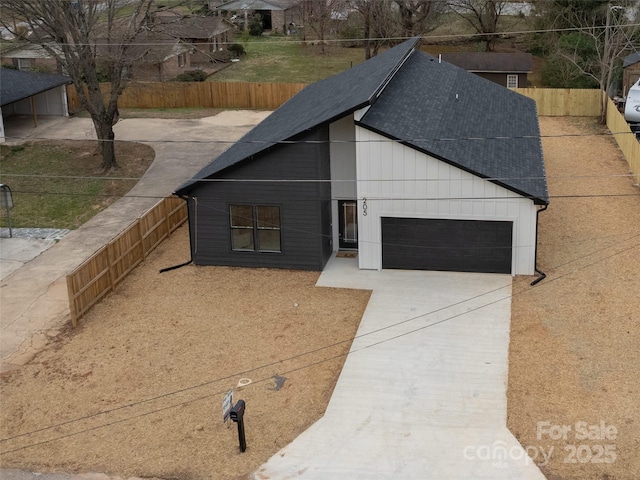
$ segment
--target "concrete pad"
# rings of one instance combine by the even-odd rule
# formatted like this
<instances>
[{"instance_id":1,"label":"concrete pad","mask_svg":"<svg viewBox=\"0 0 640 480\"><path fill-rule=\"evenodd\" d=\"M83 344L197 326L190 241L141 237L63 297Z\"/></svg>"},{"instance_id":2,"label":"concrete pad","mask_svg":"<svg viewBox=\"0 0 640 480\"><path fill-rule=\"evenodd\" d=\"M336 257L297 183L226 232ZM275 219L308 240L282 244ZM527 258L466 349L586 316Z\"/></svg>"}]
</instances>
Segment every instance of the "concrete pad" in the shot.
<instances>
[{"instance_id":1,"label":"concrete pad","mask_svg":"<svg viewBox=\"0 0 640 480\"><path fill-rule=\"evenodd\" d=\"M505 275L390 270L360 271L356 259L332 258L318 280L317 286L372 289L372 295L324 417L275 455L252 476L257 479L278 478L332 479L403 478L456 479L544 479L543 475L506 427L506 395L510 314L511 276Z\"/></svg>"},{"instance_id":2,"label":"concrete pad","mask_svg":"<svg viewBox=\"0 0 640 480\"><path fill-rule=\"evenodd\" d=\"M28 262L53 246L56 242L52 240L33 238L0 238L0 280L5 278Z\"/></svg>"}]
</instances>

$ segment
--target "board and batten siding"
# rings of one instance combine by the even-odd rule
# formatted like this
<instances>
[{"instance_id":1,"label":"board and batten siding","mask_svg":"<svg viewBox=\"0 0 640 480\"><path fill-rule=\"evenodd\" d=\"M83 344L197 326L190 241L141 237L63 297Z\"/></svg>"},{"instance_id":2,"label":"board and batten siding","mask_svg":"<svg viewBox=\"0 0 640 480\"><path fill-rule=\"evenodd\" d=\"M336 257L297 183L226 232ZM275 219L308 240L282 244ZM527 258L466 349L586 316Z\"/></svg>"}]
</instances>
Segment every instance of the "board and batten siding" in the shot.
<instances>
[{"instance_id":1,"label":"board and batten siding","mask_svg":"<svg viewBox=\"0 0 640 480\"><path fill-rule=\"evenodd\" d=\"M330 137L331 173L332 223L333 251L339 251L339 223L338 200L353 200L357 199L356 174L356 156L355 127L353 115L347 115L341 119L330 124L329 131Z\"/></svg>"},{"instance_id":2,"label":"board and batten siding","mask_svg":"<svg viewBox=\"0 0 640 480\"><path fill-rule=\"evenodd\" d=\"M381 217L391 217L478 220L513 221L512 274L530 275L534 273L536 238L536 208L533 202L513 192L411 148L360 127L356 125L356 134L358 193L359 268L378 270L382 268ZM364 215L364 204L366 198L366 215Z\"/></svg>"},{"instance_id":3,"label":"board and batten siding","mask_svg":"<svg viewBox=\"0 0 640 480\"><path fill-rule=\"evenodd\" d=\"M305 270L322 270L332 251L331 241L330 171L328 145L328 127L322 127L297 138L300 142L277 146L218 174L208 181L197 184L191 191L189 197L189 214L191 245L194 263L201 265L219 265L248 267L289 268ZM264 205L280 206L281 219L281 253L259 252L240 252L231 250L229 206L235 204Z\"/></svg>"}]
</instances>

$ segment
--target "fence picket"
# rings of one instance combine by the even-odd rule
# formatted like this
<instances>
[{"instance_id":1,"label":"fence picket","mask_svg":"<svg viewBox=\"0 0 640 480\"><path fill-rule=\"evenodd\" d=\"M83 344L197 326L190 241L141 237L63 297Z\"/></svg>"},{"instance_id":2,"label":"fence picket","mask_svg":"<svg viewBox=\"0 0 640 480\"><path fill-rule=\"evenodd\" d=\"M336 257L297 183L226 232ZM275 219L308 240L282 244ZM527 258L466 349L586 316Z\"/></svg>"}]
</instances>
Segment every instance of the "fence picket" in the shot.
<instances>
[{"instance_id":1,"label":"fence picket","mask_svg":"<svg viewBox=\"0 0 640 480\"><path fill-rule=\"evenodd\" d=\"M169 235L169 224L172 232L187 220L187 209L184 201L175 197L169 197L162 200L105 246L98 251L66 276L71 321L73 326L96 304L106 295L117 287L131 271L145 259L147 255ZM149 245L144 245L147 238Z\"/></svg>"}]
</instances>

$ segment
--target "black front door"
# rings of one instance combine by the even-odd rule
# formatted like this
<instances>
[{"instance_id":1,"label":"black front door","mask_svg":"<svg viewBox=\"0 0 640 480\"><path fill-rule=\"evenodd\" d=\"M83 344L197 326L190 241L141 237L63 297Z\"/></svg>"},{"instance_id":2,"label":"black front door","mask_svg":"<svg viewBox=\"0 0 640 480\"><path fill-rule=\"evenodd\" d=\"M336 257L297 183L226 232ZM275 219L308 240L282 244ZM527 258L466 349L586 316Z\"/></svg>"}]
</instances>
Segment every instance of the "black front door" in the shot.
<instances>
[{"instance_id":1,"label":"black front door","mask_svg":"<svg viewBox=\"0 0 640 480\"><path fill-rule=\"evenodd\" d=\"M339 249L358 249L357 203L355 200L338 200L339 218Z\"/></svg>"}]
</instances>

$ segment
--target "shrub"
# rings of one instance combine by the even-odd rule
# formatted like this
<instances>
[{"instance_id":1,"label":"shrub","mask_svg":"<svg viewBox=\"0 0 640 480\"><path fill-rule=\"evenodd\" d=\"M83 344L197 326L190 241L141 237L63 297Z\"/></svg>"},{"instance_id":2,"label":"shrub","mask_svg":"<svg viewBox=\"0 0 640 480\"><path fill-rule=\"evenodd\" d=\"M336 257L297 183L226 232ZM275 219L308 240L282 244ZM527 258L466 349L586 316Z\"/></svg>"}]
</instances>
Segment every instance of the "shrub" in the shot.
<instances>
[{"instance_id":1,"label":"shrub","mask_svg":"<svg viewBox=\"0 0 640 480\"><path fill-rule=\"evenodd\" d=\"M264 27L262 21L262 17L259 13L252 16L249 22L249 34L253 36L261 36L264 30Z\"/></svg>"},{"instance_id":2,"label":"shrub","mask_svg":"<svg viewBox=\"0 0 640 480\"><path fill-rule=\"evenodd\" d=\"M244 46L240 44L235 43L228 46L228 51L232 53L235 57L239 57L245 55L246 53Z\"/></svg>"},{"instance_id":3,"label":"shrub","mask_svg":"<svg viewBox=\"0 0 640 480\"><path fill-rule=\"evenodd\" d=\"M192 71L187 71L181 74L176 77L176 81L183 82L202 82L206 80L207 74L201 70L190 70Z\"/></svg>"}]
</instances>

